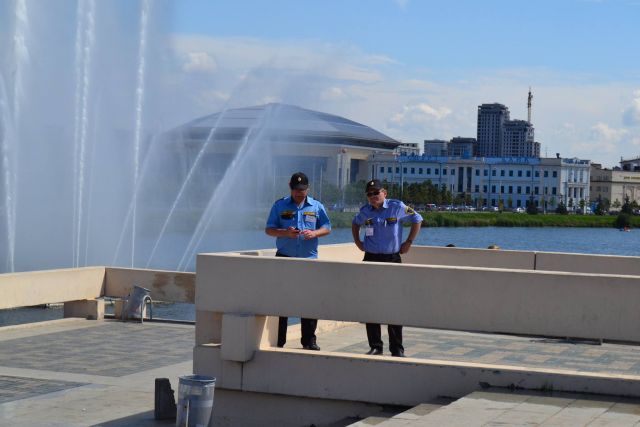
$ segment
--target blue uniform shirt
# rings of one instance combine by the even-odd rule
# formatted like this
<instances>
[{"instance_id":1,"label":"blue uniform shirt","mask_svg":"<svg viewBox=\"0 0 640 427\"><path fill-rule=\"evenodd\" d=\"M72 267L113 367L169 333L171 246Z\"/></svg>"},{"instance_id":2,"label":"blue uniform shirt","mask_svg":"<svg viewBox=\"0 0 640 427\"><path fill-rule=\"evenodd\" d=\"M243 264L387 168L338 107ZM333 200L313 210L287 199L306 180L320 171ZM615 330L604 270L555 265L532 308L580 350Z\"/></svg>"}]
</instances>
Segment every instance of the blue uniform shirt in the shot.
<instances>
[{"instance_id":1,"label":"blue uniform shirt","mask_svg":"<svg viewBox=\"0 0 640 427\"><path fill-rule=\"evenodd\" d=\"M360 226L365 229L364 247L366 252L377 254L391 254L399 252L402 241L402 223L408 222L415 223L421 223L424 219L410 207L406 206L402 201L391 199L385 199L381 208L376 210L371 204L364 205L353 219L352 223Z\"/></svg>"},{"instance_id":2,"label":"blue uniform shirt","mask_svg":"<svg viewBox=\"0 0 640 427\"><path fill-rule=\"evenodd\" d=\"M290 196L277 200L273 205L266 223L266 228L285 229L290 226L295 227L301 230L308 229L315 230L323 227L330 230L331 226L330 221L323 204L309 196L308 196L300 209ZM282 237L276 238L276 244L278 252L286 256L304 258L317 258L318 238L306 240L301 234L297 239Z\"/></svg>"}]
</instances>

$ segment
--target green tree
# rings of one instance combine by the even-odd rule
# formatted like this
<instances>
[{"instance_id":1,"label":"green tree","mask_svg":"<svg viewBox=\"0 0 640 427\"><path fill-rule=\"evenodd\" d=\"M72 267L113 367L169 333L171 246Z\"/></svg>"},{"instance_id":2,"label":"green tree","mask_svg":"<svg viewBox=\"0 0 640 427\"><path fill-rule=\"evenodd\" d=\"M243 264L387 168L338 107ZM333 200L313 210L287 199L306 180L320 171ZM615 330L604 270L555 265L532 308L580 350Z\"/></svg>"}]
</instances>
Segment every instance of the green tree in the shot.
<instances>
[{"instance_id":1,"label":"green tree","mask_svg":"<svg viewBox=\"0 0 640 427\"><path fill-rule=\"evenodd\" d=\"M586 204L586 201L584 199L580 199L579 204L580 213L584 213L585 208Z\"/></svg>"},{"instance_id":2,"label":"green tree","mask_svg":"<svg viewBox=\"0 0 640 427\"><path fill-rule=\"evenodd\" d=\"M533 196L532 195L528 201L527 200L526 212L531 215L535 215L538 214L538 210L534 202Z\"/></svg>"},{"instance_id":3,"label":"green tree","mask_svg":"<svg viewBox=\"0 0 640 427\"><path fill-rule=\"evenodd\" d=\"M631 215L633 214L633 209L630 202L629 196L625 196L624 202L621 208L621 213Z\"/></svg>"},{"instance_id":4,"label":"green tree","mask_svg":"<svg viewBox=\"0 0 640 427\"><path fill-rule=\"evenodd\" d=\"M559 214L563 215L567 215L568 213L567 209L563 202L560 202L557 207L556 209L556 213Z\"/></svg>"},{"instance_id":5,"label":"green tree","mask_svg":"<svg viewBox=\"0 0 640 427\"><path fill-rule=\"evenodd\" d=\"M599 215L601 216L605 214L605 212L603 202L601 195L599 195L597 201L596 200L596 205L594 213L595 215Z\"/></svg>"}]
</instances>

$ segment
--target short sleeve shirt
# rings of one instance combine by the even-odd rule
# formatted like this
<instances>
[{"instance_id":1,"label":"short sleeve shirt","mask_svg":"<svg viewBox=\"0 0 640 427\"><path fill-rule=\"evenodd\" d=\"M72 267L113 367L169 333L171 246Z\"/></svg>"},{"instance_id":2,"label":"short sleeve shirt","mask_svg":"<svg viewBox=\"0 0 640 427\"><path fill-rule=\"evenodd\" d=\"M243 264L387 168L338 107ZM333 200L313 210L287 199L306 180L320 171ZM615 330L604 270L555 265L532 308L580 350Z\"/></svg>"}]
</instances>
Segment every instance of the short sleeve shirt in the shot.
<instances>
[{"instance_id":1,"label":"short sleeve shirt","mask_svg":"<svg viewBox=\"0 0 640 427\"><path fill-rule=\"evenodd\" d=\"M298 207L291 197L289 196L276 201L272 207L265 228L285 229L291 226L300 230L310 229L315 230L321 228L331 229L330 220L322 203L308 196L302 206ZM301 235L297 238L278 237L276 241L277 252L288 257L311 258L317 258L318 252L318 238L306 240Z\"/></svg>"},{"instance_id":2,"label":"short sleeve shirt","mask_svg":"<svg viewBox=\"0 0 640 427\"><path fill-rule=\"evenodd\" d=\"M372 205L368 204L362 207L357 215L353 219L352 223L363 227L365 232L364 247L366 252L378 254L391 254L399 252L402 241L402 224L407 222L414 223L421 223L424 219L410 207L406 205L401 201L393 199L386 199L380 209L375 209Z\"/></svg>"}]
</instances>

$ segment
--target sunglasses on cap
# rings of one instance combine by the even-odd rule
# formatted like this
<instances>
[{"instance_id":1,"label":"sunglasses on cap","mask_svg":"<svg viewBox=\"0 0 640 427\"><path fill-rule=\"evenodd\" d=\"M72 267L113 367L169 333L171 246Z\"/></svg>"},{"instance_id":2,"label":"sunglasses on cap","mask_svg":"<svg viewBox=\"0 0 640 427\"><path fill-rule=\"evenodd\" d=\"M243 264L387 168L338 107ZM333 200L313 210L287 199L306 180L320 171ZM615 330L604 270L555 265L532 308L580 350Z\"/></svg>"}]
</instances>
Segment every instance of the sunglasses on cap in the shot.
<instances>
[{"instance_id":1,"label":"sunglasses on cap","mask_svg":"<svg viewBox=\"0 0 640 427\"><path fill-rule=\"evenodd\" d=\"M376 196L380 194L380 191L378 190L374 190L376 191L371 191L366 193L367 197L369 197Z\"/></svg>"}]
</instances>

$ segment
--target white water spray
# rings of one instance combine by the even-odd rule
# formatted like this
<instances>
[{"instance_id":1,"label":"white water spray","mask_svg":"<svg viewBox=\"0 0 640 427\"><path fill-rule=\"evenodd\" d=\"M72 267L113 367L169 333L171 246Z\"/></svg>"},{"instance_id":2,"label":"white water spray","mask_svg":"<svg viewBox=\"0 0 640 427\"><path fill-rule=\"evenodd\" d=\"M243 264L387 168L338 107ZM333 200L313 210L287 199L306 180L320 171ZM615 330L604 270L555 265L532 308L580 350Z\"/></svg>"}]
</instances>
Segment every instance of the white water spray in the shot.
<instances>
[{"instance_id":1,"label":"white water spray","mask_svg":"<svg viewBox=\"0 0 640 427\"><path fill-rule=\"evenodd\" d=\"M88 102L91 85L91 67L95 33L95 0L88 0L78 2L78 26L76 44L76 97L74 140L74 185L73 262L73 267L78 267L80 263L80 245L84 215L85 198L84 194L85 180L85 171L88 119ZM83 7L86 2L87 8Z\"/></svg>"},{"instance_id":2,"label":"white water spray","mask_svg":"<svg viewBox=\"0 0 640 427\"><path fill-rule=\"evenodd\" d=\"M267 129L268 120L273 114L271 106L267 106L260 119L254 126L249 129L231 163L226 169L223 176L211 197L199 221L183 255L177 266L177 271L186 271L191 261L195 255L213 219L213 214L219 211L221 201L228 200L227 194L235 190L233 183L237 181L248 169L241 163L250 158L250 153L255 153L256 146L255 142L260 141L262 137Z\"/></svg>"},{"instance_id":3,"label":"white water spray","mask_svg":"<svg viewBox=\"0 0 640 427\"><path fill-rule=\"evenodd\" d=\"M191 181L191 179L209 145L212 140L220 122L226 111L224 109L218 116L207 137L200 149L184 181L183 182L163 224L147 261L145 268L148 268L156 252L160 242L165 233L169 223L180 200L181 200L186 188Z\"/></svg>"},{"instance_id":4,"label":"white water spray","mask_svg":"<svg viewBox=\"0 0 640 427\"><path fill-rule=\"evenodd\" d=\"M134 188L138 188L139 174L140 148L142 136L142 117L144 100L145 82L146 54L146 50L148 27L148 18L150 11L150 0L144 0L142 4L140 22L138 62L136 92L135 111L136 116L135 123L134 156L133 162L134 166L133 184ZM132 224L131 255L131 267L135 266L135 246L137 213L137 191L134 191L133 196Z\"/></svg>"},{"instance_id":5,"label":"white water spray","mask_svg":"<svg viewBox=\"0 0 640 427\"><path fill-rule=\"evenodd\" d=\"M7 242L7 267L12 273L15 268L15 222L13 216L13 205L12 166L10 148L9 142L13 133L10 129L12 129L7 96L6 87L2 74L0 74L0 152L2 168L3 187L5 198L4 203L6 212Z\"/></svg>"}]
</instances>

